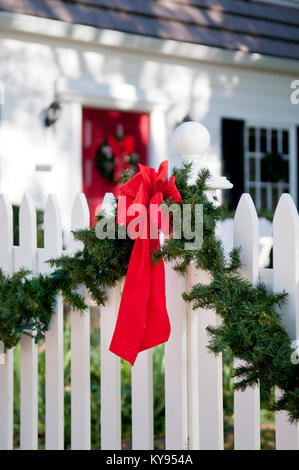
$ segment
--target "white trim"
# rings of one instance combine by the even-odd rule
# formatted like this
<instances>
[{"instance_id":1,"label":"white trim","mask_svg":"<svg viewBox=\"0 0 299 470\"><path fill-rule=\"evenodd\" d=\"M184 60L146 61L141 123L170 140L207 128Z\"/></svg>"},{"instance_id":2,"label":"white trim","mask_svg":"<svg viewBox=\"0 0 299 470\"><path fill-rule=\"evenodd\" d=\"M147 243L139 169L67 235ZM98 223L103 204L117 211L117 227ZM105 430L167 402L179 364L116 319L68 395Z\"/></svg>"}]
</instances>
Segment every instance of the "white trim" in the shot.
<instances>
[{"instance_id":1,"label":"white trim","mask_svg":"<svg viewBox=\"0 0 299 470\"><path fill-rule=\"evenodd\" d=\"M232 51L210 46L174 41L176 40L166 40L117 31L76 24L70 24L55 20L0 11L0 31L3 30L35 35L61 40L67 40L71 42L86 43L109 48L118 49L157 56L163 56L174 57L187 60L203 61L207 63L228 64L232 66L250 68L262 70L274 70L283 73L289 73L298 74L299 70L299 65L298 61L294 60L268 56L257 53L248 53L240 51Z\"/></svg>"},{"instance_id":2,"label":"white trim","mask_svg":"<svg viewBox=\"0 0 299 470\"><path fill-rule=\"evenodd\" d=\"M172 104L164 93L159 90L146 90L127 83L111 84L108 82L97 83L96 85L87 81L83 83L77 80L67 79L60 77L57 81L55 86L56 92L56 96L59 100L67 102L78 102L84 105L88 106L121 110L150 112L157 109L167 111Z\"/></svg>"}]
</instances>

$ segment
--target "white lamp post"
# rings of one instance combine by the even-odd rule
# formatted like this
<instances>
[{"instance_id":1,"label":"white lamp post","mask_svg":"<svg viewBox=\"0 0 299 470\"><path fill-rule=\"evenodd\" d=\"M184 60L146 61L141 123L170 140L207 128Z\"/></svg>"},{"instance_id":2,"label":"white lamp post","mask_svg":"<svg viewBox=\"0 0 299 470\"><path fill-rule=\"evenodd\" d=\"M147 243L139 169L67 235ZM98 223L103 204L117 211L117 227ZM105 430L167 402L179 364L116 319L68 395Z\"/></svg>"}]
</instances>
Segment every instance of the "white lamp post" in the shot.
<instances>
[{"instance_id":1,"label":"white lamp post","mask_svg":"<svg viewBox=\"0 0 299 470\"><path fill-rule=\"evenodd\" d=\"M175 130L173 136L173 145L178 154L187 162L192 164L192 171L188 182L190 185L195 183L197 175L202 166L200 162L201 157L205 154L210 144L210 136L209 132L205 126L198 122L191 121L189 122L185 122L179 125ZM225 176L211 176L208 181L209 194L213 195L217 189L218 190L231 189L233 186Z\"/></svg>"}]
</instances>

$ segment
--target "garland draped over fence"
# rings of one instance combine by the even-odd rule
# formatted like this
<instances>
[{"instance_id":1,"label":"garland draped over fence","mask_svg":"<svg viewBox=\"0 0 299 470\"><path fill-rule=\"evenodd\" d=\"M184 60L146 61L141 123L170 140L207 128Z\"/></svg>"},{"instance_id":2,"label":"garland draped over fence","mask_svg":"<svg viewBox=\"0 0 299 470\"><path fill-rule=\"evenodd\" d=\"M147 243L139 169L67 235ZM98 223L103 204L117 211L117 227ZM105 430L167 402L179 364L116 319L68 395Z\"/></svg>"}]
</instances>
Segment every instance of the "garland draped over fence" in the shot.
<instances>
[{"instance_id":1,"label":"garland draped over fence","mask_svg":"<svg viewBox=\"0 0 299 470\"><path fill-rule=\"evenodd\" d=\"M269 410L287 410L291 421L299 419L299 365L291 362L291 342L282 324L277 310L286 300L286 293L275 294L267 292L265 286L260 284L253 286L239 275L240 261L239 250L235 249L231 252L230 261L226 263L221 242L215 235L215 224L225 216L226 209L223 205L216 207L208 200L205 194L208 171L204 170L200 172L194 185L188 186L188 176L191 170L191 165L185 164L182 169L174 169L173 173L176 177L176 185L182 197L182 204L192 204L193 216L195 204L203 204L203 244L199 251L189 251L184 249L185 239L171 239L158 251L153 254L154 261L158 261L161 257L166 260L176 260L175 270L184 275L191 262L196 262L198 268L211 272L212 280L209 285L196 284L190 292L184 294L184 300L193 303L194 310L199 307L214 309L222 319L221 326L207 328L211 336L209 349L216 354L229 348L233 356L242 360L242 365L235 370L235 374L240 380L234 387L241 389L260 383L261 387L269 396ZM36 335L36 340L47 331L51 318L54 313L57 294L61 294L66 302L73 308L83 310L87 307L84 299L77 291L78 286L84 283L90 294L100 306L105 303L105 290L126 275L128 265L134 242L128 237L124 239L108 239L100 240L96 237L95 228L74 231L74 238L82 242L83 248L71 256L63 256L57 259L49 260L49 264L55 269L51 275L40 275L31 277L28 271L22 270L10 276L0 271L0 339L8 349L17 344L22 334ZM276 385L283 393L275 403L271 392ZM130 176L126 172L123 176L123 181L128 180Z\"/></svg>"}]
</instances>

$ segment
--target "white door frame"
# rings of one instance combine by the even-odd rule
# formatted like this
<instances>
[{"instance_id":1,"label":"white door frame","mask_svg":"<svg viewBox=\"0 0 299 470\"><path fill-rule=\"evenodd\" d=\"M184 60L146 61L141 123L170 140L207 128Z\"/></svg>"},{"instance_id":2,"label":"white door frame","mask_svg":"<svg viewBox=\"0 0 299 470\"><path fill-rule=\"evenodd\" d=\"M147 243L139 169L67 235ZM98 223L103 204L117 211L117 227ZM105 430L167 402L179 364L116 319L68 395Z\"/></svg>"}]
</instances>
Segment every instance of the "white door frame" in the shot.
<instances>
[{"instance_id":1,"label":"white door frame","mask_svg":"<svg viewBox=\"0 0 299 470\"><path fill-rule=\"evenodd\" d=\"M62 114L57 124L57 128L67 130L69 141L71 156L71 162L70 175L72 183L72 187L73 197L78 191L82 191L82 106L88 106L105 109L113 109L121 111L144 112L149 114L150 120L149 155L149 165L157 169L160 163L168 157L167 144L166 113L171 104L163 93L157 90L153 90L149 92L128 84L111 85L107 83L102 83L96 86L73 80L60 79L56 85L56 98L61 102L63 110ZM59 153L59 137L57 148Z\"/></svg>"},{"instance_id":2,"label":"white door frame","mask_svg":"<svg viewBox=\"0 0 299 470\"><path fill-rule=\"evenodd\" d=\"M246 128L252 127L257 128L261 128L263 127L268 128L287 129L289 132L289 154L290 158L289 163L289 176L290 194L294 200L296 204L299 204L297 194L299 181L298 183L297 178L297 168L298 164L297 160L296 125L292 122L287 121L283 123L279 120L273 121L258 120L254 121L250 119L246 120L245 118L244 123ZM244 178L246 178L246 170L244 173ZM246 181L243 182L246 183Z\"/></svg>"}]
</instances>

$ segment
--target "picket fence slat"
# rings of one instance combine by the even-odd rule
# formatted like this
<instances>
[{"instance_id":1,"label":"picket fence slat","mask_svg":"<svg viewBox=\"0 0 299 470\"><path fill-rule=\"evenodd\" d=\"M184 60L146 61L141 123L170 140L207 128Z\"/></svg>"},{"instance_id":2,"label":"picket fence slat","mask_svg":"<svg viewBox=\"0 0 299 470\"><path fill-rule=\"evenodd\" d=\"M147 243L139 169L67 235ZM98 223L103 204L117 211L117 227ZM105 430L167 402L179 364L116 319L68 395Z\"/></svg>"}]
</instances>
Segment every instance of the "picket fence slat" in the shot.
<instances>
[{"instance_id":1,"label":"picket fence slat","mask_svg":"<svg viewBox=\"0 0 299 470\"><path fill-rule=\"evenodd\" d=\"M13 349L10 349L5 352L0 351L0 450L11 450L13 447ZM12 274L13 237L12 214L12 207L6 195L0 193L0 224L1 228L0 233L0 267L4 272Z\"/></svg>"},{"instance_id":2,"label":"picket fence slat","mask_svg":"<svg viewBox=\"0 0 299 470\"><path fill-rule=\"evenodd\" d=\"M88 308L85 312L75 311L71 311L71 446L73 450L86 450L90 449L90 386L90 317ZM89 211L86 199L83 193L79 193L76 198L73 205L71 217L71 230L89 227ZM81 248L80 242L73 240L70 251L73 252ZM85 287L81 285L78 289L81 295L85 297Z\"/></svg>"},{"instance_id":3,"label":"picket fence slat","mask_svg":"<svg viewBox=\"0 0 299 470\"><path fill-rule=\"evenodd\" d=\"M20 343L21 351L20 368L20 446L22 450L33 450L37 449L38 443L38 347L34 339L22 333ZM19 215L20 246L14 250L14 266L15 272L21 268L25 268L31 270L34 274L37 270L37 244L36 221L36 213L31 198L26 194L21 203Z\"/></svg>"},{"instance_id":4,"label":"picket fence slat","mask_svg":"<svg viewBox=\"0 0 299 470\"><path fill-rule=\"evenodd\" d=\"M210 339L207 330L207 326L216 326L220 323L215 311L201 308L197 309L198 321L198 355L199 359L198 363L199 377L199 419L200 425L199 432L200 450L222 450L224 446L223 421L223 401L222 378L222 354L212 355L208 349ZM198 283L207 284L211 283L211 278L207 272L200 270L195 270L192 284Z\"/></svg>"},{"instance_id":5,"label":"picket fence slat","mask_svg":"<svg viewBox=\"0 0 299 470\"><path fill-rule=\"evenodd\" d=\"M166 295L167 309L169 316L171 327L171 334L169 339L165 346L165 445L167 450L189 449L188 423L187 386L187 342L186 319L186 305L182 298L181 294L186 290L186 281L184 277L178 275L173 269L173 263L165 263L166 291Z\"/></svg>"},{"instance_id":6,"label":"picket fence slat","mask_svg":"<svg viewBox=\"0 0 299 470\"><path fill-rule=\"evenodd\" d=\"M284 290L288 293L287 303L281 309L282 321L292 340L299 339L299 294L298 290L299 278L299 223L297 210L293 201L289 194L283 194L280 199L274 215L273 226L273 286L274 292L280 292ZM276 414L276 449L281 450L292 450L299 449L299 423L291 424L288 421L288 416L286 412L282 411ZM278 389L275 394L279 396L280 392Z\"/></svg>"},{"instance_id":7,"label":"picket fence slat","mask_svg":"<svg viewBox=\"0 0 299 470\"><path fill-rule=\"evenodd\" d=\"M187 322L187 371L188 375L187 379L188 397L188 425L189 449L194 450L200 450L200 436L199 397L199 360L198 337L198 311L193 309L192 303L188 303L186 306ZM187 284L187 291L189 292L194 284L198 281L199 272L197 269L195 263L189 267L186 278Z\"/></svg>"},{"instance_id":8,"label":"picket fence slat","mask_svg":"<svg viewBox=\"0 0 299 470\"><path fill-rule=\"evenodd\" d=\"M258 217L252 200L249 194L243 194L239 202L234 219L234 247L241 248L240 257L242 264L241 275L255 285L259 279L258 255L259 253L259 230ZM237 450L256 450L260 449L260 393L259 386L247 388L245 391L234 391L234 448ZM234 367L242 365L242 360L234 359ZM238 382L239 378L235 378L235 382Z\"/></svg>"},{"instance_id":9,"label":"picket fence slat","mask_svg":"<svg viewBox=\"0 0 299 470\"><path fill-rule=\"evenodd\" d=\"M64 363L63 348L63 304L61 296L58 296L54 315L51 320L50 326L45 336L46 347L45 356L45 376L46 398L45 435L45 445L47 450L62 450L64 447L64 373L63 367ZM50 273L51 269L46 261L51 258L61 256L62 250L62 231L60 210L55 196L52 193L47 199L44 216L44 249L38 250L38 265L40 273Z\"/></svg>"},{"instance_id":10,"label":"picket fence slat","mask_svg":"<svg viewBox=\"0 0 299 470\"><path fill-rule=\"evenodd\" d=\"M121 296L121 281L115 287L108 289L106 305L101 307L101 450L117 450L121 449L121 389L120 366L120 358L109 351L110 344L114 330Z\"/></svg>"},{"instance_id":11,"label":"picket fence slat","mask_svg":"<svg viewBox=\"0 0 299 470\"><path fill-rule=\"evenodd\" d=\"M154 447L153 424L153 365L152 350L146 350L139 354L132 370L131 380L132 388L132 448L135 450L152 450Z\"/></svg>"}]
</instances>

